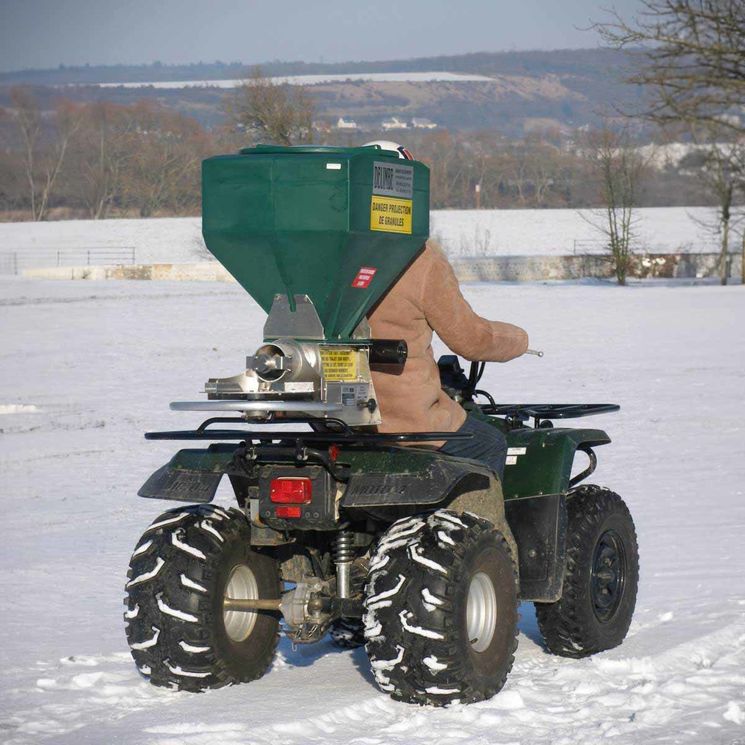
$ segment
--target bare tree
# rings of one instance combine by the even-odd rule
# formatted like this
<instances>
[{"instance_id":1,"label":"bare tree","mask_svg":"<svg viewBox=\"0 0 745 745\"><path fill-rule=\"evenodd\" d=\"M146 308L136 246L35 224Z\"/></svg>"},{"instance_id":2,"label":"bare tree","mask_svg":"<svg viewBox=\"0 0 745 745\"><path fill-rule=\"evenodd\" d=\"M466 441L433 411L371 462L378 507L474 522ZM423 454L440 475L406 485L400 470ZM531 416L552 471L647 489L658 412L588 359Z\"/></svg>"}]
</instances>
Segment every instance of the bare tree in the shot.
<instances>
[{"instance_id":1,"label":"bare tree","mask_svg":"<svg viewBox=\"0 0 745 745\"><path fill-rule=\"evenodd\" d=\"M745 134L745 122L741 117L745 100L745 2L741 0L642 0L642 9L633 21L626 21L613 10L610 21L596 25L605 41L619 48L641 46L643 64L628 78L629 82L644 85L651 93L651 101L642 115L659 124L682 122L700 124L711 123L728 128L735 134Z\"/></svg>"},{"instance_id":2,"label":"bare tree","mask_svg":"<svg viewBox=\"0 0 745 745\"><path fill-rule=\"evenodd\" d=\"M633 249L635 210L638 205L639 188L645 169L645 162L637 149L632 146L625 132L617 133L606 127L589 135L586 152L591 168L595 170L601 182L603 207L593 218L587 218L591 225L605 236L616 276L619 285L625 285L633 259Z\"/></svg>"},{"instance_id":3,"label":"bare tree","mask_svg":"<svg viewBox=\"0 0 745 745\"><path fill-rule=\"evenodd\" d=\"M720 252L718 264L721 285L727 285L731 266L729 246L733 204L737 179L730 166L729 156L723 150L721 146L712 145L706 155L703 171L703 177L706 181L711 191L717 197L717 231L720 236Z\"/></svg>"},{"instance_id":4,"label":"bare tree","mask_svg":"<svg viewBox=\"0 0 745 745\"><path fill-rule=\"evenodd\" d=\"M15 123L10 111L0 107L0 210L12 210L22 202L22 196L25 192L25 185L20 155L10 132L15 132Z\"/></svg>"},{"instance_id":5,"label":"bare tree","mask_svg":"<svg viewBox=\"0 0 745 745\"><path fill-rule=\"evenodd\" d=\"M98 102L85 107L82 126L74 150L71 154L68 182L84 204L90 218L98 219L107 217L112 206L121 195L123 175L127 162L132 155L131 147L134 122L124 107L104 102Z\"/></svg>"},{"instance_id":6,"label":"bare tree","mask_svg":"<svg viewBox=\"0 0 745 745\"><path fill-rule=\"evenodd\" d=\"M25 177L27 182L32 218L36 221L43 221L47 216L51 197L64 162L72 139L81 124L81 108L67 101L60 102L56 108L50 133L45 133L43 116L36 101L29 91L23 88L13 88L11 92L11 100L15 109L16 122L22 139Z\"/></svg>"},{"instance_id":7,"label":"bare tree","mask_svg":"<svg viewBox=\"0 0 745 745\"><path fill-rule=\"evenodd\" d=\"M279 84L264 76L260 68L254 68L249 78L242 83L228 98L225 105L226 111L235 124L247 132L255 142L263 141L280 145L288 145L311 142L313 135L313 102L311 97L303 87L286 84Z\"/></svg>"},{"instance_id":8,"label":"bare tree","mask_svg":"<svg viewBox=\"0 0 745 745\"><path fill-rule=\"evenodd\" d=\"M432 134L416 144L415 152L416 156L430 167L430 187L432 198L432 207L436 209L455 206L465 206L462 201L464 193L468 190L466 179L465 157L460 145L448 131L444 130Z\"/></svg>"},{"instance_id":9,"label":"bare tree","mask_svg":"<svg viewBox=\"0 0 745 745\"><path fill-rule=\"evenodd\" d=\"M702 149L693 152L682 161L685 167L697 169L706 188L716 201L716 219L712 221L700 221L705 228L718 236L720 249L718 263L718 268L721 285L727 285L731 270L731 241L736 202L739 193L745 192L745 146L736 143L720 142L712 134L711 128L707 128L706 142L702 143L697 137L698 142L703 145Z\"/></svg>"},{"instance_id":10,"label":"bare tree","mask_svg":"<svg viewBox=\"0 0 745 745\"><path fill-rule=\"evenodd\" d=\"M174 212L188 213L197 209L199 202L199 168L201 161L209 152L208 141L205 132L195 120L151 104L147 102L141 102L128 110L132 120L128 126L127 146L130 151L122 177L122 194L125 202L139 210L140 216L149 217L164 209Z\"/></svg>"}]
</instances>

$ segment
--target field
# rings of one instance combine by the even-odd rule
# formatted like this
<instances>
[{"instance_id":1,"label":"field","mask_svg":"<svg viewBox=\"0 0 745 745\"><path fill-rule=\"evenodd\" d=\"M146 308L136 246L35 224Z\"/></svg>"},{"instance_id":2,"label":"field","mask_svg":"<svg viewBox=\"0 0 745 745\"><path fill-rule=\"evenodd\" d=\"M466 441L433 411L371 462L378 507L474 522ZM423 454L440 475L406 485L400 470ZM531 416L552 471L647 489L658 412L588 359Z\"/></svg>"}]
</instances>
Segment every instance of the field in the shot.
<instances>
[{"instance_id":1,"label":"field","mask_svg":"<svg viewBox=\"0 0 745 745\"><path fill-rule=\"evenodd\" d=\"M608 429L614 442L598 451L600 466L593 479L623 494L636 518L642 561L640 595L629 637L623 647L577 662L548 655L542 647L531 605L522 605L517 662L504 690L494 699L470 707L430 710L394 703L372 685L364 650L338 652L327 643L294 650L284 640L270 673L255 683L197 695L156 690L138 676L125 645L121 605L128 557L142 530L166 506L134 496L146 476L170 457L173 444L145 442L144 430L195 425L195 416L168 412L168 401L195 398L208 375L233 374L260 339L263 314L238 286L155 282L47 282L3 278L0 282L0 487L4 519L0 555L2 642L0 649L0 740L10 744L49 742L75 744L222 745L410 745L439 743L593 745L599 742L735 745L745 738L745 417L745 336L742 332L745 287L637 285L624 289L600 283L466 286L466 298L484 315L522 324L545 355L487 368L483 385L500 401L619 402L621 413L596 418L592 424ZM220 491L219 503L228 504L228 491Z\"/></svg>"},{"instance_id":2,"label":"field","mask_svg":"<svg viewBox=\"0 0 745 745\"><path fill-rule=\"evenodd\" d=\"M127 249L121 256L130 256L133 248L137 263L185 263L209 258L202 239L200 217L188 218L85 220L33 223L0 223L0 274L13 264L7 261L3 270L3 257L17 253L19 266L53 266L58 259L67 264L86 264L88 249L92 249L93 263L105 263L95 260L97 253ZM496 255L570 255L574 253L598 253L603 251L603 236L591 225L602 220L594 210L527 209L523 210L440 210L431 212L431 233L453 257ZM639 208L635 245L636 250L658 253L686 251L718 251L717 238L705 226L713 221L713 212L710 208L692 207L688 208Z\"/></svg>"}]
</instances>

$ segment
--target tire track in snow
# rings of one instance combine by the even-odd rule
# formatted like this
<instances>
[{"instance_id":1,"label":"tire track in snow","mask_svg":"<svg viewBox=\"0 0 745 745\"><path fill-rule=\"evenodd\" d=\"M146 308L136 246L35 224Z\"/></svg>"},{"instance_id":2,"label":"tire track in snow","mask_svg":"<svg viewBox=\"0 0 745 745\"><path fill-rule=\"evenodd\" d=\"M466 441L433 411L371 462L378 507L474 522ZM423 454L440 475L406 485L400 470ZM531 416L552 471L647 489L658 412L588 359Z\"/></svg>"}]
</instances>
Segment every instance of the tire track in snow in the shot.
<instances>
[{"instance_id":1,"label":"tire track in snow","mask_svg":"<svg viewBox=\"0 0 745 745\"><path fill-rule=\"evenodd\" d=\"M622 657L619 650L582 661L560 659L526 643L504 690L491 700L467 707L457 706L446 709L417 708L394 702L382 694L317 715L283 722L259 729L251 728L248 740L240 722L232 722L233 734L221 732L221 744L232 745L249 742L264 745L326 745L333 743L356 745L429 745L433 742L528 742L556 745L597 745L599 739L619 737L622 742L665 739L674 732L676 742L728 744L742 732L745 683L745 624L737 622L707 636L685 642L657 656ZM144 729L142 739L150 745L209 745L210 729L193 725L189 734L164 727ZM295 702L306 692L292 689Z\"/></svg>"},{"instance_id":2,"label":"tire track in snow","mask_svg":"<svg viewBox=\"0 0 745 745\"><path fill-rule=\"evenodd\" d=\"M112 732L131 729L126 719L153 708L170 715L186 710L189 723L155 724L148 718L133 741L156 745L248 745L327 745L334 743L353 745L431 745L432 741L465 742L529 742L556 745L596 745L599 738L619 738L622 742L665 739L674 731L676 742L728 744L741 735L745 721L745 622L738 621L710 634L675 646L658 655L631 657L622 655L623 648L585 660L568 660L549 656L525 638L506 688L493 699L470 706L441 709L420 708L394 702L380 692L312 716L292 718L292 710L305 711L322 698L331 707L336 695L349 686L354 653L337 653L350 659L349 674L339 674L339 666L319 668L316 683L308 685L305 677L294 687L292 677L285 677L282 689L291 694L293 709L281 708L284 720L264 727L252 724L250 707L238 714L227 699L229 688L209 693L214 714L208 721L194 721L188 702L195 696L154 688L137 676L128 652L102 657L67 658L54 665L41 663L34 688L11 691L11 699L26 703L24 708L0 720L8 745L23 745L66 735L83 740L82 729L92 736L97 721L105 719ZM304 661L280 654L268 677L297 675ZM323 659L323 648L313 663Z\"/></svg>"}]
</instances>

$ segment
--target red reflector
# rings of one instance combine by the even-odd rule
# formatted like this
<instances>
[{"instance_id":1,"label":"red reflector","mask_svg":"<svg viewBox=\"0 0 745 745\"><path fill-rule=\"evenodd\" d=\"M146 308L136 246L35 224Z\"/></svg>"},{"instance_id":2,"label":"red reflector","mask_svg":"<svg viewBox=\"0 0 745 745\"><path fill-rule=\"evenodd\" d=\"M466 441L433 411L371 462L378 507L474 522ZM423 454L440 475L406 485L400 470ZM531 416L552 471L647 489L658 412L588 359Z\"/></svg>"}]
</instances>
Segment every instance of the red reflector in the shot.
<instances>
[{"instance_id":1,"label":"red reflector","mask_svg":"<svg viewBox=\"0 0 745 745\"><path fill-rule=\"evenodd\" d=\"M285 504L306 504L311 502L312 496L312 484L310 478L300 477L290 477L273 479L270 485L270 501L274 503Z\"/></svg>"},{"instance_id":2,"label":"red reflector","mask_svg":"<svg viewBox=\"0 0 745 745\"><path fill-rule=\"evenodd\" d=\"M275 513L277 518L300 518L302 509L300 506L277 506Z\"/></svg>"}]
</instances>

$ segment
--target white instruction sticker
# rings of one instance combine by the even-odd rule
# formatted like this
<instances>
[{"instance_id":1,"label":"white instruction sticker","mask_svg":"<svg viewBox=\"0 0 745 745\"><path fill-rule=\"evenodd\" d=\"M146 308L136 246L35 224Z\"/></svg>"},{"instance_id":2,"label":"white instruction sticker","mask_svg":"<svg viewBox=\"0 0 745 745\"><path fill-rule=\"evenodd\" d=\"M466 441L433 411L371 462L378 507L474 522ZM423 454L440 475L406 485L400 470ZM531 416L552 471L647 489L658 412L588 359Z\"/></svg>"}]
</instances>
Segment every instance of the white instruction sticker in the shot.
<instances>
[{"instance_id":1,"label":"white instruction sticker","mask_svg":"<svg viewBox=\"0 0 745 745\"><path fill-rule=\"evenodd\" d=\"M314 386L312 382L288 382L284 384L284 390L289 393L300 393L313 392Z\"/></svg>"},{"instance_id":2,"label":"white instruction sticker","mask_svg":"<svg viewBox=\"0 0 745 745\"><path fill-rule=\"evenodd\" d=\"M367 401L368 389L368 384L350 384L341 386L341 401L343 406L357 406L359 401Z\"/></svg>"}]
</instances>

